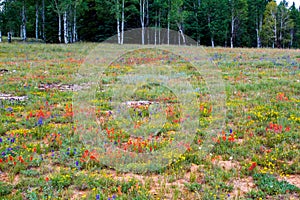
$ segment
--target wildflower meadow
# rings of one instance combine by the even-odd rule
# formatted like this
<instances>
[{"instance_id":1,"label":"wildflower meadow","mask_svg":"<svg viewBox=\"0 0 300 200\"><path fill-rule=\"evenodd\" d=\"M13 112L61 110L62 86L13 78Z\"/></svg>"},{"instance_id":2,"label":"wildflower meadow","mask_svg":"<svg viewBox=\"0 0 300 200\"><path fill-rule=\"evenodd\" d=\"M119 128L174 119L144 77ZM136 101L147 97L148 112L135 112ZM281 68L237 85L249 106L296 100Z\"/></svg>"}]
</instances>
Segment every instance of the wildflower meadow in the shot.
<instances>
[{"instance_id":1,"label":"wildflower meadow","mask_svg":"<svg viewBox=\"0 0 300 200\"><path fill-rule=\"evenodd\" d=\"M0 53L0 199L133 199L295 199L300 199L300 50L266 49L185 47L182 52L174 50L178 47L136 48L114 58L104 57L105 52L119 52L120 46L109 44L101 44L99 54L90 61L90 51L100 45L92 43L76 43L71 45L16 43L1 43ZM130 49L132 45L123 45L125 49ZM101 68L101 63L106 63L105 68Z\"/></svg>"}]
</instances>

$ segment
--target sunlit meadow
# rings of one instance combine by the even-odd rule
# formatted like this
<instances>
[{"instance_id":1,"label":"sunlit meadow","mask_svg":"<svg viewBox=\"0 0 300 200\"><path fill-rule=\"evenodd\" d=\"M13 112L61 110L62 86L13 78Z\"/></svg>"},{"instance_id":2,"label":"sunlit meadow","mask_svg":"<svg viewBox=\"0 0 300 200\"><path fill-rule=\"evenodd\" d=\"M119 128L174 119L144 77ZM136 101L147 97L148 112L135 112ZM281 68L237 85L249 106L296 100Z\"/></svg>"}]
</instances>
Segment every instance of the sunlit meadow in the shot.
<instances>
[{"instance_id":1,"label":"sunlit meadow","mask_svg":"<svg viewBox=\"0 0 300 200\"><path fill-rule=\"evenodd\" d=\"M226 95L224 125L220 127L218 133L207 138L207 134L218 119L213 114L215 105L212 101L210 91L204 75L195 70L184 58L165 51L137 50L115 60L109 65L98 82L94 97L91 101L96 121L102 133L92 139L104 141L107 146L113 146L115 153L110 157L90 148L83 140L74 117L80 110L73 108L74 96L92 86L88 83L75 82L74 77L85 61L86 56L97 44L85 43L66 45L3 43L0 50L0 199L188 199L300 199L300 193L300 140L300 50L294 50L205 48L209 60L215 68L220 70ZM190 127L196 130L190 142L177 141L183 137L179 127L190 119L181 111L185 109L172 89L161 84L151 83L137 86L124 104L122 108L126 108L130 120L121 115L114 117L118 111L113 103L118 91L114 89L122 75L137 70L141 66L146 69L154 67L163 73L169 68L180 74L186 74L193 90L193 94L197 99L197 105L192 105L199 117L197 127ZM121 159L147 154L151 155L158 152L163 157L169 158L162 168L152 164L147 165L127 162L121 167L115 168L114 162L121 163ZM175 143L184 152L171 153L167 147ZM212 146L209 152L202 153L208 139ZM113 47L107 44L106 48L111 51Z\"/></svg>"}]
</instances>

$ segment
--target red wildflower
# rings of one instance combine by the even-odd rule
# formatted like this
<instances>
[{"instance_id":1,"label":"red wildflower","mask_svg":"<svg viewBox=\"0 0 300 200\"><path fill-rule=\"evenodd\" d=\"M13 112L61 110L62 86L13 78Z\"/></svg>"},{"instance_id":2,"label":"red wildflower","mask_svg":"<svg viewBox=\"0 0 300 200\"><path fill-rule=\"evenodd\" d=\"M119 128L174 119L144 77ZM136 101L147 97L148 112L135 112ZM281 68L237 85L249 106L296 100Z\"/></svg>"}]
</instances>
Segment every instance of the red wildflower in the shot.
<instances>
[{"instance_id":1,"label":"red wildflower","mask_svg":"<svg viewBox=\"0 0 300 200\"><path fill-rule=\"evenodd\" d=\"M235 139L233 135L232 135L227 139L231 142L234 142Z\"/></svg>"},{"instance_id":2,"label":"red wildflower","mask_svg":"<svg viewBox=\"0 0 300 200\"><path fill-rule=\"evenodd\" d=\"M36 113L37 118L45 118L45 116L44 112L40 109L37 113L37 115Z\"/></svg>"},{"instance_id":3,"label":"red wildflower","mask_svg":"<svg viewBox=\"0 0 300 200\"><path fill-rule=\"evenodd\" d=\"M222 137L223 141L226 141L226 135L223 135Z\"/></svg>"},{"instance_id":4,"label":"red wildflower","mask_svg":"<svg viewBox=\"0 0 300 200\"><path fill-rule=\"evenodd\" d=\"M291 129L288 125L285 129L286 132L289 132Z\"/></svg>"},{"instance_id":5,"label":"red wildflower","mask_svg":"<svg viewBox=\"0 0 300 200\"><path fill-rule=\"evenodd\" d=\"M49 177L46 177L45 180L47 183L49 181Z\"/></svg>"},{"instance_id":6,"label":"red wildflower","mask_svg":"<svg viewBox=\"0 0 300 200\"><path fill-rule=\"evenodd\" d=\"M257 165L256 161L255 163L254 161L248 169L250 171L252 171Z\"/></svg>"}]
</instances>

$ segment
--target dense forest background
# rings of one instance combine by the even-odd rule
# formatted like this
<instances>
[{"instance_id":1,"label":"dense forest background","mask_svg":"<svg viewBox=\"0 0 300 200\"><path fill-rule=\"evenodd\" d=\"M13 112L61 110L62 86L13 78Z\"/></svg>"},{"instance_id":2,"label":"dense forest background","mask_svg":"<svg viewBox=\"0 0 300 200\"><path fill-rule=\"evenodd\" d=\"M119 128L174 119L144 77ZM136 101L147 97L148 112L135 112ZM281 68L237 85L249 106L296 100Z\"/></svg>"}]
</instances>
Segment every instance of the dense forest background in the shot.
<instances>
[{"instance_id":1,"label":"dense forest background","mask_svg":"<svg viewBox=\"0 0 300 200\"><path fill-rule=\"evenodd\" d=\"M184 44L184 34L188 35L200 44L209 46L244 47L300 48L300 13L295 4L289 5L285 0L278 2L267 0L4 0L0 1L0 32L6 36L9 31L13 37L19 37L23 39L32 38L51 43L69 43L79 41L102 41L117 34L118 43L123 44L123 31L141 27L142 33L142 42L147 45L147 40L145 31L147 27L155 27L155 43L160 44L160 30L163 28L167 30L177 30Z\"/></svg>"}]
</instances>

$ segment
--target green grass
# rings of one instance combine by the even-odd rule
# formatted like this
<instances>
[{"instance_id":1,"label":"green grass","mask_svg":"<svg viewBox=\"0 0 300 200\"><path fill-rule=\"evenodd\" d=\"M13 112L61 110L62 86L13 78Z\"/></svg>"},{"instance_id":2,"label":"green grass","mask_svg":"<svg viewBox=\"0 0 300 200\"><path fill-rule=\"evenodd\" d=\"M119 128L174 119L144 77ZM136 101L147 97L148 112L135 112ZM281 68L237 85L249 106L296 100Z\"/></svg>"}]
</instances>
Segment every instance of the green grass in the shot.
<instances>
[{"instance_id":1,"label":"green grass","mask_svg":"<svg viewBox=\"0 0 300 200\"><path fill-rule=\"evenodd\" d=\"M2 43L0 51L0 69L6 69L0 72L0 93L10 94L14 96L27 96L28 100L22 101L0 100L0 199L95 199L98 195L102 200L114 197L118 199L212 199L239 198L243 199L276 198L280 196L287 199L297 199L299 195L299 186L278 179L282 176L289 180L289 175L300 181L299 153L300 135L300 61L298 50L248 49L240 49L206 48L207 54L219 68L225 85L226 107L225 126L219 127L221 131L208 138L209 126L218 120L214 113L214 105L205 77L181 57L162 51L138 50L124 55L108 66L103 79L98 81L97 91L92 102L96 109L95 116L103 130L102 139L120 149L138 154L161 152L161 156L174 156L170 163L161 168L155 163L145 166L141 164L125 164L116 170L112 162L120 158L112 157L110 161L100 152L93 151L83 142L73 117L77 110L73 109L73 95L79 94L64 86L72 86L75 82L74 76L81 68L85 58L96 45L92 43L80 43L68 45L15 43L10 44ZM171 72L187 76L198 100L199 126L193 128L198 129L191 143L182 143L177 147L186 150L183 154L171 154L167 148L171 143L184 136L180 132L181 122L186 120L182 113L184 107L172 89L160 84L151 83L137 86L129 99L133 101L148 100L151 104L133 106L127 110L131 120L110 117L118 111L114 106L115 100L122 102L120 97L114 93L123 75L139 71L140 67L147 69L153 67L161 73ZM241 185L249 183L254 186L239 191L239 180ZM209 152L205 151L208 139L213 146ZM155 123L149 125L150 116L154 116ZM106 45L105 50L113 50L114 46ZM127 129L121 122L130 124L131 129ZM140 173L124 173L134 170ZM199 48L199 56L203 53Z\"/></svg>"}]
</instances>

